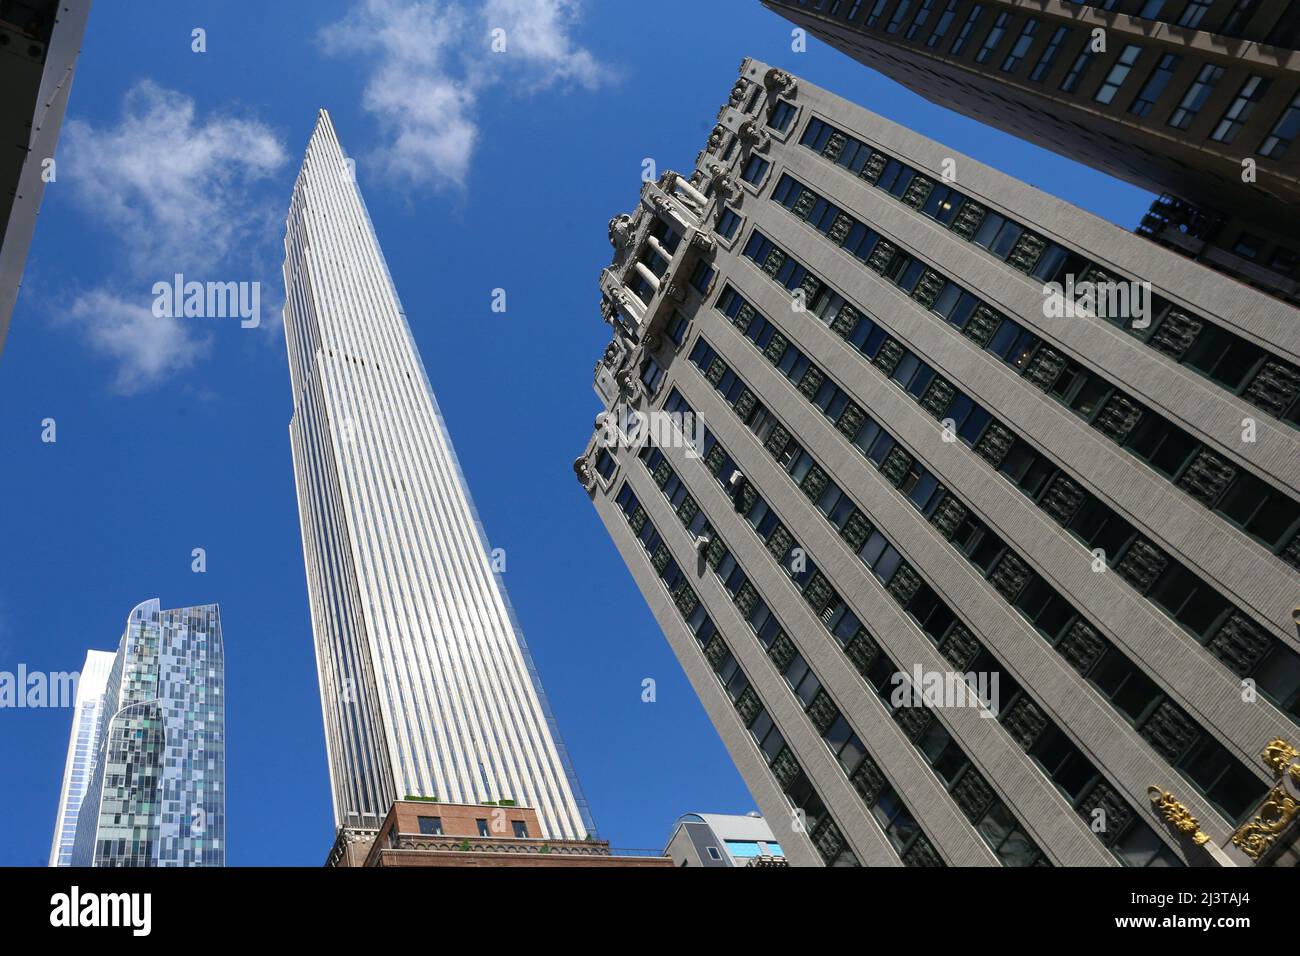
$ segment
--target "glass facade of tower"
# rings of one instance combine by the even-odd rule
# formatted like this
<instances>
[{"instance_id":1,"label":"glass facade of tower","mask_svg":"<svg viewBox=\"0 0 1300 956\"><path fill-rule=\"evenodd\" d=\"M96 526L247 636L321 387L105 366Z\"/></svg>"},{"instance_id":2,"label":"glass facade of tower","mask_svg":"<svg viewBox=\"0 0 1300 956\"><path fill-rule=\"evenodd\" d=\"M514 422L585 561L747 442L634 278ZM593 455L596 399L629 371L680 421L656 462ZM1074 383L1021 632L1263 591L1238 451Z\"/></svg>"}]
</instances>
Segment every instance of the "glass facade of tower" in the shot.
<instances>
[{"instance_id":1,"label":"glass facade of tower","mask_svg":"<svg viewBox=\"0 0 1300 956\"><path fill-rule=\"evenodd\" d=\"M95 759L99 749L102 710L107 681L115 659L115 653L90 650L79 674L72 726L49 866L70 866L80 808L92 775Z\"/></svg>"},{"instance_id":2,"label":"glass facade of tower","mask_svg":"<svg viewBox=\"0 0 1300 956\"><path fill-rule=\"evenodd\" d=\"M218 607L214 604L163 611L155 598L136 607L131 613L110 673L102 710L99 747L77 829L72 865L110 867L161 866L222 866L225 862L224 649Z\"/></svg>"}]
</instances>

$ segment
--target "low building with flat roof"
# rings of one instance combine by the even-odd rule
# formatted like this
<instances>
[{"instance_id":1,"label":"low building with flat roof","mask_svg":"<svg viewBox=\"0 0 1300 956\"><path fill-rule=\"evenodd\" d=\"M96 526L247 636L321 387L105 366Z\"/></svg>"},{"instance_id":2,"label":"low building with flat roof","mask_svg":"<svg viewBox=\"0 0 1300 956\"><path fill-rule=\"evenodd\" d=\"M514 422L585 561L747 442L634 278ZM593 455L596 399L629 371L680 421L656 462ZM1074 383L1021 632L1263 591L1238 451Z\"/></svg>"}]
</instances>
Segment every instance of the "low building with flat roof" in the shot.
<instances>
[{"instance_id":1,"label":"low building with flat roof","mask_svg":"<svg viewBox=\"0 0 1300 956\"><path fill-rule=\"evenodd\" d=\"M380 827L367 840L352 829L341 830L326 865L333 867L521 867L552 866L613 867L669 867L673 862L656 851L612 849L608 842L589 837L581 840L545 838L535 810L509 802L481 804L455 804L425 799L395 800Z\"/></svg>"},{"instance_id":2,"label":"low building with flat roof","mask_svg":"<svg viewBox=\"0 0 1300 956\"><path fill-rule=\"evenodd\" d=\"M688 813L678 819L664 854L671 858L674 866L731 867L770 866L788 866L782 848L762 815L756 812L742 815Z\"/></svg>"}]
</instances>

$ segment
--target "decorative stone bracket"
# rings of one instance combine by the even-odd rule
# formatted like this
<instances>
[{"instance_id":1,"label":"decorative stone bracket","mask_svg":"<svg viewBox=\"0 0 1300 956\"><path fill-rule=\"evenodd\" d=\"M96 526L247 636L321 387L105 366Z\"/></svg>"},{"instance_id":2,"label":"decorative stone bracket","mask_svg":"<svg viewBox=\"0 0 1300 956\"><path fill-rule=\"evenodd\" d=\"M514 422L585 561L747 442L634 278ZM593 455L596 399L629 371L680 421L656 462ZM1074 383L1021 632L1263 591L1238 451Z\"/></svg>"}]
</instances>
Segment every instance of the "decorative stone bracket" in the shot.
<instances>
[{"instance_id":1,"label":"decorative stone bracket","mask_svg":"<svg viewBox=\"0 0 1300 956\"><path fill-rule=\"evenodd\" d=\"M606 321L618 328L620 323L618 317L625 316L631 321L633 328L639 326L644 319L645 307L638 298L628 292L622 282L608 267L602 275L601 284L604 297L601 310Z\"/></svg>"},{"instance_id":2,"label":"decorative stone bracket","mask_svg":"<svg viewBox=\"0 0 1300 956\"><path fill-rule=\"evenodd\" d=\"M721 124L717 124L714 128L710 135L707 147L707 151L711 153L717 154L722 151L722 145L726 139L728 131L727 127Z\"/></svg>"},{"instance_id":3,"label":"decorative stone bracket","mask_svg":"<svg viewBox=\"0 0 1300 956\"><path fill-rule=\"evenodd\" d=\"M764 74L763 82L770 95L781 95L789 98L795 96L797 92L797 82L792 75L773 66Z\"/></svg>"},{"instance_id":4,"label":"decorative stone bracket","mask_svg":"<svg viewBox=\"0 0 1300 956\"><path fill-rule=\"evenodd\" d=\"M734 108L738 108L743 103L750 84L747 80L740 78L733 86L729 98L728 105Z\"/></svg>"},{"instance_id":5,"label":"decorative stone bracket","mask_svg":"<svg viewBox=\"0 0 1300 956\"><path fill-rule=\"evenodd\" d=\"M595 485L595 471L588 456L584 455L576 459L573 464L573 468L578 481L586 490L591 491Z\"/></svg>"},{"instance_id":6,"label":"decorative stone bracket","mask_svg":"<svg viewBox=\"0 0 1300 956\"><path fill-rule=\"evenodd\" d=\"M741 124L738 131L738 135L742 142L755 150L763 150L769 145L771 137L765 127L757 119L751 118Z\"/></svg>"},{"instance_id":7,"label":"decorative stone bracket","mask_svg":"<svg viewBox=\"0 0 1300 956\"><path fill-rule=\"evenodd\" d=\"M643 392L642 386L637 374L640 362L634 354L635 361L615 375L615 379L620 389L620 397L630 406L634 406L639 403Z\"/></svg>"},{"instance_id":8,"label":"decorative stone bracket","mask_svg":"<svg viewBox=\"0 0 1300 956\"><path fill-rule=\"evenodd\" d=\"M617 250L625 248L632 240L634 228L631 215L624 213L616 216L609 221L608 228L609 239L611 246Z\"/></svg>"},{"instance_id":9,"label":"decorative stone bracket","mask_svg":"<svg viewBox=\"0 0 1300 956\"><path fill-rule=\"evenodd\" d=\"M730 175L728 168L717 162L709 162L704 170L713 186L714 193L720 197L723 203L732 201L741 191ZM722 205L719 203L719 214L721 211Z\"/></svg>"}]
</instances>

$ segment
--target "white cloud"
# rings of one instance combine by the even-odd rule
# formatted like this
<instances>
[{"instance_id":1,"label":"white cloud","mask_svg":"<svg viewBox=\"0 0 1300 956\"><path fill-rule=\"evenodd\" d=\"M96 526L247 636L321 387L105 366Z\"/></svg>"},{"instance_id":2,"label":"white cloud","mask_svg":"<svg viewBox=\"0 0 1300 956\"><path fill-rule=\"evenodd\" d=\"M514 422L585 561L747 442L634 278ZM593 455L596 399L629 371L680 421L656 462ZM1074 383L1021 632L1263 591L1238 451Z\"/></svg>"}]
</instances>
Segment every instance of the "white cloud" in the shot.
<instances>
[{"instance_id":1,"label":"white cloud","mask_svg":"<svg viewBox=\"0 0 1300 956\"><path fill-rule=\"evenodd\" d=\"M157 318L152 313L154 282L171 282L176 272L196 281L262 281L263 286L278 284L273 267L283 226L283 195L256 187L275 175L287 162L286 150L272 129L257 120L222 114L200 119L194 99L145 80L127 92L119 120L103 127L78 119L68 121L63 136L60 175L90 219L113 236L108 248L120 252L121 262L97 288L78 294L62 312L92 351L116 363L114 389L127 395L153 387L192 365L211 345L193 319Z\"/></svg>"},{"instance_id":2,"label":"white cloud","mask_svg":"<svg viewBox=\"0 0 1300 956\"><path fill-rule=\"evenodd\" d=\"M534 90L557 85L578 85L592 89L609 79L609 73L588 50L574 45L567 30L579 13L578 0L488 0L484 3L465 3L452 0L365 0L342 19L320 32L321 49L330 54L364 53L372 60L362 99L363 107L377 118L386 140L377 160L388 173L416 185L464 184L479 133L480 101L486 89L510 81L520 88ZM493 52L493 30L504 30L505 50Z\"/></svg>"},{"instance_id":3,"label":"white cloud","mask_svg":"<svg viewBox=\"0 0 1300 956\"><path fill-rule=\"evenodd\" d=\"M168 317L155 317L151 299L123 299L101 288L76 297L65 313L66 319L81 329L87 344L94 352L113 361L117 367L113 389L123 394L134 394L152 388L171 375L189 367L208 350L211 341L205 336L201 337L193 321Z\"/></svg>"},{"instance_id":4,"label":"white cloud","mask_svg":"<svg viewBox=\"0 0 1300 956\"><path fill-rule=\"evenodd\" d=\"M130 266L140 274L167 276L176 271L229 268L231 258L275 237L276 208L259 206L249 199L249 187L279 170L288 161L285 149L272 130L256 120L219 116L199 122L194 99L144 80L126 94L119 123L102 129L78 119L69 121L63 135L63 171L77 198L125 246Z\"/></svg>"},{"instance_id":5,"label":"white cloud","mask_svg":"<svg viewBox=\"0 0 1300 956\"><path fill-rule=\"evenodd\" d=\"M507 52L542 70L546 84L571 81L591 89L598 86L608 78L608 71L586 49L574 47L566 32L568 26L578 18L581 5L575 0L488 0L485 7L485 16L489 29L501 28L505 30L508 43Z\"/></svg>"}]
</instances>

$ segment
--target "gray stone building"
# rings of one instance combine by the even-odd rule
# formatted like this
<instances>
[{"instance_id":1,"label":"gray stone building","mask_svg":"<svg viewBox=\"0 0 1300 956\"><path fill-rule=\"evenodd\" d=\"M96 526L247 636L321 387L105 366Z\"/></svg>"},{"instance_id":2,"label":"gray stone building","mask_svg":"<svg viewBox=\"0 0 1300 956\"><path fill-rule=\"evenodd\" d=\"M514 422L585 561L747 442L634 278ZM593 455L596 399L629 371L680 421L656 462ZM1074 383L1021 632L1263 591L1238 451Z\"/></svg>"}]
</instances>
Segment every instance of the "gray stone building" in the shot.
<instances>
[{"instance_id":1,"label":"gray stone building","mask_svg":"<svg viewBox=\"0 0 1300 956\"><path fill-rule=\"evenodd\" d=\"M1287 0L852 0L763 0L765 5L841 51L937 103L1159 194L1138 228L1142 235L1295 304L1300 302L1300 245L1293 226L1300 203L1300 147L1292 142L1300 131L1300 5Z\"/></svg>"},{"instance_id":2,"label":"gray stone building","mask_svg":"<svg viewBox=\"0 0 1300 956\"><path fill-rule=\"evenodd\" d=\"M1300 312L766 64L747 59L693 170L644 184L636 210L609 223L615 259L601 274L602 312L614 335L594 374L603 410L575 470L792 865L1210 865L1267 861L1274 834L1258 834L1257 808L1290 765L1269 742L1298 735L1300 659L1292 611L1300 594L1300 435L1297 424Z\"/></svg>"}]
</instances>

